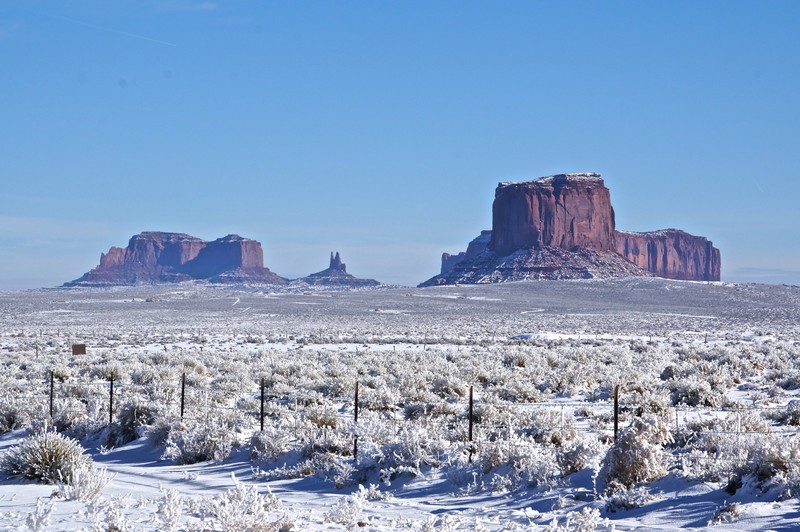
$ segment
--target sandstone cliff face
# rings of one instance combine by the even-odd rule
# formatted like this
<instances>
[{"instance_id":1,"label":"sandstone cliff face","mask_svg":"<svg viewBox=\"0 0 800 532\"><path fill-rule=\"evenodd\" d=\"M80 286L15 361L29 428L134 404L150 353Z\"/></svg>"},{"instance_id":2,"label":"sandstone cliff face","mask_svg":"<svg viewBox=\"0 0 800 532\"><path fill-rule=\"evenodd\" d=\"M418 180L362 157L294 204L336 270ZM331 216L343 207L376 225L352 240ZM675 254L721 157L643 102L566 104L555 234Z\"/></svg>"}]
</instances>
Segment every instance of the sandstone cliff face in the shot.
<instances>
[{"instance_id":1,"label":"sandstone cliff face","mask_svg":"<svg viewBox=\"0 0 800 532\"><path fill-rule=\"evenodd\" d=\"M259 242L236 235L227 235L227 236L205 244L193 260L187 263L183 271L197 278L209 278L220 274L224 272L239 269L256 273L264 269L263 262L263 251Z\"/></svg>"},{"instance_id":2,"label":"sandstone cliff face","mask_svg":"<svg viewBox=\"0 0 800 532\"><path fill-rule=\"evenodd\" d=\"M123 285L174 282L195 279L205 279L215 282L258 282L284 285L287 281L263 266L263 251L259 242L236 235L230 235L211 242L181 233L145 232L131 238L126 248L112 247L107 254L101 254L100 265L76 280L65 285L72 286Z\"/></svg>"},{"instance_id":3,"label":"sandstone cliff face","mask_svg":"<svg viewBox=\"0 0 800 532\"><path fill-rule=\"evenodd\" d=\"M493 221L491 249L501 256L507 255L519 249L552 247L568 250L578 247L584 248L589 247L599 251L614 251L614 212L611 206L609 191L598 174L587 173L583 174L562 174L524 183L500 183L496 190L493 208Z\"/></svg>"},{"instance_id":4,"label":"sandstone cliff face","mask_svg":"<svg viewBox=\"0 0 800 532\"><path fill-rule=\"evenodd\" d=\"M720 253L708 239L672 229L647 233L616 232L614 215L609 192L599 174L582 173L578 174L561 174L521 183L499 183L493 205L493 229L482 233L470 243L467 251L455 255L443 254L441 274L420 285L495 282L529 279L563 279L654 275L673 279L715 281L720 279Z\"/></svg>"},{"instance_id":5,"label":"sandstone cliff face","mask_svg":"<svg viewBox=\"0 0 800 532\"><path fill-rule=\"evenodd\" d=\"M616 231L616 249L619 254L638 266L660 277L683 280L719 281L720 277L721 262L719 250L706 238L692 235L678 229L668 229L659 231L641 233L622 231Z\"/></svg>"}]
</instances>

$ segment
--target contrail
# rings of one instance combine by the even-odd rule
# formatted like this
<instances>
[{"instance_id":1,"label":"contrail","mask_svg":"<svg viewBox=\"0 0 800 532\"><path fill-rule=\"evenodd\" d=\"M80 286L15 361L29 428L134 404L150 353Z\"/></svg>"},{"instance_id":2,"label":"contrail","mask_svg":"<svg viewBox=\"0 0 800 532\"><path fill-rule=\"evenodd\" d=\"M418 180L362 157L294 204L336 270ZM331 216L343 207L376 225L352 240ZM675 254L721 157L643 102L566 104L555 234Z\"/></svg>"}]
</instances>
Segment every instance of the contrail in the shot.
<instances>
[{"instance_id":1,"label":"contrail","mask_svg":"<svg viewBox=\"0 0 800 532\"><path fill-rule=\"evenodd\" d=\"M91 28L118 34L163 45L174 47L177 46L176 44L148 37L111 28L96 25L77 20L70 18L57 15L47 15L49 16L60 19Z\"/></svg>"}]
</instances>

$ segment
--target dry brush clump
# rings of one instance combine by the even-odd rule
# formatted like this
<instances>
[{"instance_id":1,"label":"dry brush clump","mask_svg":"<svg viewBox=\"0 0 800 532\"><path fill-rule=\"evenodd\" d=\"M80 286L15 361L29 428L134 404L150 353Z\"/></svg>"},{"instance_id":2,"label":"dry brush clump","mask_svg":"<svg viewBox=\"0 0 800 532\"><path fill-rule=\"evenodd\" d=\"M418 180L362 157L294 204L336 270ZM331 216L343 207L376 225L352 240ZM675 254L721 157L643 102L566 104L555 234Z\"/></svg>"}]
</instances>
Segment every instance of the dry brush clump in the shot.
<instances>
[{"instance_id":1,"label":"dry brush clump","mask_svg":"<svg viewBox=\"0 0 800 532\"><path fill-rule=\"evenodd\" d=\"M658 416L651 415L643 418L635 418L631 425L621 430L616 442L610 448L603 461L598 477L599 487L604 491L610 493L629 489L636 484L656 480L667 474L667 453L663 445L672 439L667 426Z\"/></svg>"},{"instance_id":2,"label":"dry brush clump","mask_svg":"<svg viewBox=\"0 0 800 532\"><path fill-rule=\"evenodd\" d=\"M53 484L60 482L71 484L75 474L83 468L91 467L92 461L78 441L54 432L44 432L27 437L0 457L0 469L10 476L18 476L28 479L37 480Z\"/></svg>"}]
</instances>

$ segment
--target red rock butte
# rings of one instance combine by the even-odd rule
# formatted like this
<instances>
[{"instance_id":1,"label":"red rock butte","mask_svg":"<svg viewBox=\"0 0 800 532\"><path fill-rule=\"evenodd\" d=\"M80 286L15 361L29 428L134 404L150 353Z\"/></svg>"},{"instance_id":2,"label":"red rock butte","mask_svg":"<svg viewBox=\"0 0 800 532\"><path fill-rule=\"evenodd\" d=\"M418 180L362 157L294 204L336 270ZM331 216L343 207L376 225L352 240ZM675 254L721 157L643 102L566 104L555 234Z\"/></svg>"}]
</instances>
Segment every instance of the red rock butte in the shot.
<instances>
[{"instance_id":1,"label":"red rock butte","mask_svg":"<svg viewBox=\"0 0 800 532\"><path fill-rule=\"evenodd\" d=\"M247 282L277 284L286 284L287 280L271 272L263 263L263 251L260 242L235 235L229 235L210 242L186 234L149 231L132 236L126 248L113 247L105 254L101 254L99 265L76 280L65 284L65 286L88 286L150 284L198 279L221 283L238 283Z\"/></svg>"},{"instance_id":2,"label":"red rock butte","mask_svg":"<svg viewBox=\"0 0 800 532\"><path fill-rule=\"evenodd\" d=\"M443 254L441 274L421 284L425 286L441 284L499 282L511 280L593 278L652 275L673 279L707 281L718 281L720 277L720 253L708 239L675 229L636 233L616 230L614 213L609 191L598 173L571 173L545 177L531 181L515 183L500 182L495 192L492 231L485 231L469 244L467 251L455 255Z\"/></svg>"}]
</instances>

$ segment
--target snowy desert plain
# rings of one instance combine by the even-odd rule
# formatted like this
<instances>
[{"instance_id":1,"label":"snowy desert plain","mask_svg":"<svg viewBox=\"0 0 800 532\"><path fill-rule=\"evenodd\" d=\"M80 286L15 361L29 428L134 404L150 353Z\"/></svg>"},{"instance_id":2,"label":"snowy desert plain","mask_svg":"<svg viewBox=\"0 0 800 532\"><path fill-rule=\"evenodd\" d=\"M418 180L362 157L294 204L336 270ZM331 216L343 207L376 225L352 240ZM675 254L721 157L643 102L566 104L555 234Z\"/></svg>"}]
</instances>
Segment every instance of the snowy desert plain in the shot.
<instances>
[{"instance_id":1,"label":"snowy desert plain","mask_svg":"<svg viewBox=\"0 0 800 532\"><path fill-rule=\"evenodd\" d=\"M339 291L310 290L306 287L220 286L198 283L120 288L73 288L0 293L0 530L654 530L713 527L722 530L800 530L800 288L792 286L669 281L650 277L608 280L546 281L481 285ZM614 442L614 391L619 401L619 431ZM72 354L72 344L86 344L86 354ZM470 388L474 399L470 431Z\"/></svg>"}]
</instances>

